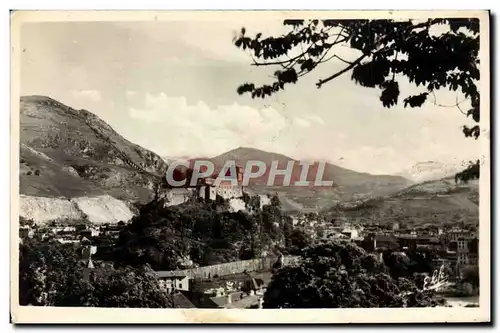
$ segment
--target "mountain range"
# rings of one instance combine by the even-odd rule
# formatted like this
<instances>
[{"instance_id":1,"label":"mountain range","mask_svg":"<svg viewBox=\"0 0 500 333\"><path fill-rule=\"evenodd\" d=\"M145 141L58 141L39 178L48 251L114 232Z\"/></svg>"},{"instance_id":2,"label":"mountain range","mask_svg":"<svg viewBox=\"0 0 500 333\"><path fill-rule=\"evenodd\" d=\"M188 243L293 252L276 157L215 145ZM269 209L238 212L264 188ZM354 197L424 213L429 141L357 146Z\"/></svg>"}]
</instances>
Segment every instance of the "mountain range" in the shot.
<instances>
[{"instance_id":1,"label":"mountain range","mask_svg":"<svg viewBox=\"0 0 500 333\"><path fill-rule=\"evenodd\" d=\"M256 178L251 178L248 187L259 194L272 193L277 193L292 206L298 209L308 208L315 209L330 205L335 202L376 195L382 195L394 192L411 184L411 181L400 176L384 175L375 175L357 172L325 162L323 172L318 172L320 161L300 161L284 155L247 147L240 147L211 158L163 158L171 162L175 161L187 163L193 168L195 161L210 160L215 166L214 174L216 177L227 161L233 161L238 165L244 168L248 161L259 161L264 163L266 167L264 174ZM289 186L283 186L285 175L276 175L273 182L269 185L268 184L272 162L277 163L277 170L285 170L289 162L293 163ZM306 179L310 185L298 187L293 185L301 179L302 168L301 162L307 162L311 164L308 168ZM316 178L323 181L331 181L333 186L315 186ZM252 171L257 171L256 166Z\"/></svg>"},{"instance_id":2,"label":"mountain range","mask_svg":"<svg viewBox=\"0 0 500 333\"><path fill-rule=\"evenodd\" d=\"M20 157L19 161L20 193L24 197L38 197L66 199L87 198L106 195L131 204L143 204L152 200L155 196L156 186L161 180L169 164L174 160L183 159L193 162L203 158L183 157L162 157L127 140L106 123L94 114L86 110L76 110L48 97L40 96L27 96L20 99ZM257 193L276 193L282 198L284 210L324 209L341 202L355 201L375 197L382 197L401 191L414 183L402 175L375 175L353 171L330 163L326 163L322 179L333 181L333 187L307 187L281 186L283 176L278 176L273 186L267 186L270 164L277 160L279 169L284 169L289 161L295 161L292 173L292 184L300 178L301 168L298 161L284 155L246 147L240 147L209 159L214 163L216 170L220 170L227 160L233 160L242 165L251 160L263 161L267 167L266 174L250 181L249 189ZM317 162L309 170L307 180L314 181L318 166ZM34 200L38 206L42 205L47 212L51 209Z\"/></svg>"},{"instance_id":3,"label":"mountain range","mask_svg":"<svg viewBox=\"0 0 500 333\"><path fill-rule=\"evenodd\" d=\"M440 162L434 161L425 161L417 163L411 167L404 170L397 174L414 182L415 183L419 183L432 180L436 180L451 177L464 168L465 167L460 165L454 164L445 164Z\"/></svg>"},{"instance_id":4,"label":"mountain range","mask_svg":"<svg viewBox=\"0 0 500 333\"><path fill-rule=\"evenodd\" d=\"M417 226L434 225L447 226L451 228L465 224L479 224L479 180L473 180L466 183L456 183L454 177L437 180L428 181L412 185L404 189L383 197L374 197L362 200L341 203L326 210L337 218L342 218L352 222L367 224L374 222L385 224L392 224L397 223L411 228Z\"/></svg>"},{"instance_id":5,"label":"mountain range","mask_svg":"<svg viewBox=\"0 0 500 333\"><path fill-rule=\"evenodd\" d=\"M85 110L76 110L48 97L42 96L28 96L20 98L20 136L19 183L22 207L26 216L37 219L41 216L52 216L51 211L76 209L72 203L64 202L59 199L72 200L87 198L81 206L90 207L94 202L90 198L101 197L100 203L109 206L109 210L115 209L123 212L123 206L114 199L122 200L128 203L147 203L154 197L154 189L167 165L158 155L128 141L93 113ZM40 198L57 198L58 200L40 202ZM83 215L92 215L92 208Z\"/></svg>"}]
</instances>

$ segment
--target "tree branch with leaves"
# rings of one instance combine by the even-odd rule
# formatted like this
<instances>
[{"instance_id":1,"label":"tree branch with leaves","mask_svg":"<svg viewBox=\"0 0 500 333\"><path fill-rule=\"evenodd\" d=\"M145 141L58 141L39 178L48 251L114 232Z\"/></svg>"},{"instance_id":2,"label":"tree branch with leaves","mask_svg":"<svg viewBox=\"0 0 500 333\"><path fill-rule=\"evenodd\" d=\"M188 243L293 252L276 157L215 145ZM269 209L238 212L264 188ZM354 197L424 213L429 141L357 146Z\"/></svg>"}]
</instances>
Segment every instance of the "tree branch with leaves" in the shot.
<instances>
[{"instance_id":1,"label":"tree branch with leaves","mask_svg":"<svg viewBox=\"0 0 500 333\"><path fill-rule=\"evenodd\" d=\"M404 107L420 107L433 96L435 105L439 105L435 99L435 92L441 89L461 92L472 107L466 111L461 110L458 102L455 106L476 123L473 127L463 126L463 132L466 137L478 139L480 132L480 95L478 84L480 78L479 63L479 19L434 18L424 22L384 20L286 20L282 23L289 28L289 32L280 36L271 36L264 38L260 32L253 37L248 36L245 28L241 28L241 33L234 40L235 45L250 54L253 66L265 66L276 69L272 77L274 82L258 86L253 83L242 83L237 90L238 94L250 94L252 98L265 98L282 90L288 85L297 83L300 78L316 70L321 64L338 59L345 67L319 80L316 84L317 88L321 88L329 82L349 72L352 80L364 87L381 89L380 100L384 107L390 108L401 102L399 80L403 77L420 89L420 93L402 97ZM479 159L457 175L456 180L466 181L470 179L479 178ZM347 46L359 53L355 59L345 59L336 54L339 46ZM447 32L433 35L432 30L437 27Z\"/></svg>"}]
</instances>

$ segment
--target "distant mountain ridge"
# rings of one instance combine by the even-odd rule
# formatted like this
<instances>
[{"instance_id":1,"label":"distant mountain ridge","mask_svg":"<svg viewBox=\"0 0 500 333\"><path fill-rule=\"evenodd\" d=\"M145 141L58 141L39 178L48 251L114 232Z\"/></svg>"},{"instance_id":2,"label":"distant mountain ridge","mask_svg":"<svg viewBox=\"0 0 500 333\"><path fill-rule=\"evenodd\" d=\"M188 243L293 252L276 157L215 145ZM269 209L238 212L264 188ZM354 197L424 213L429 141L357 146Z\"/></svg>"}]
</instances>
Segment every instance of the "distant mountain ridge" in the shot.
<instances>
[{"instance_id":1,"label":"distant mountain ridge","mask_svg":"<svg viewBox=\"0 0 500 333\"><path fill-rule=\"evenodd\" d=\"M177 162L175 163L180 162L185 163L183 162L188 162L194 157L190 156L161 156L162 159L169 165L172 163Z\"/></svg>"},{"instance_id":2,"label":"distant mountain ridge","mask_svg":"<svg viewBox=\"0 0 500 333\"><path fill-rule=\"evenodd\" d=\"M332 207L327 211L337 218L344 218L352 222L367 223L374 221L385 224L399 223L406 224L409 228L419 225L431 225L442 224L454 226L458 223L479 224L479 181L475 180L464 183L456 183L454 178L445 178L440 180L428 181L413 185L390 195L348 202L341 203Z\"/></svg>"},{"instance_id":3,"label":"distant mountain ridge","mask_svg":"<svg viewBox=\"0 0 500 333\"><path fill-rule=\"evenodd\" d=\"M400 176L384 175L374 175L367 173L358 172L332 164L322 160L317 160L309 169L307 180L314 181L318 170L318 162L325 162L325 168L322 180L333 181L334 186L347 190L353 187L361 186L372 183L384 186L399 185L403 184L405 185L409 184L408 180ZM258 160L264 162L268 168L262 179L257 179L257 182L267 178L270 166L273 161L278 161L278 169L284 169L289 161L294 161L294 168L292 174L292 181L300 179L300 174L302 169L299 163L302 161L281 154L263 151L254 148L240 147L215 157L211 159L217 167L222 167L225 161L230 160L235 160L239 163L243 164L251 160ZM313 162L309 158L307 162Z\"/></svg>"},{"instance_id":4,"label":"distant mountain ridge","mask_svg":"<svg viewBox=\"0 0 500 333\"><path fill-rule=\"evenodd\" d=\"M462 169L464 169L464 166L457 165L453 164L445 164L440 162L434 161L423 161L416 164L409 168L408 168L397 174L401 176L411 180L416 183L427 181L436 180L453 176Z\"/></svg>"},{"instance_id":5,"label":"distant mountain ridge","mask_svg":"<svg viewBox=\"0 0 500 333\"><path fill-rule=\"evenodd\" d=\"M401 176L387 175L373 175L366 173L362 173L343 168L330 163L326 163L322 179L324 181L333 181L333 187L323 187L313 186L318 170L318 163L311 164L307 177L311 185L302 187L292 186L283 186L284 175L277 175L272 186L267 185L271 163L274 161L278 161L278 169L282 170L286 169L287 163L292 160L294 164L291 179L291 185L300 179L302 169L300 161L279 153L268 152L254 148L240 147L209 159L215 165L215 173L219 172L227 161L235 161L237 165L244 167L248 161L263 161L267 168L265 173L261 177L250 179L249 187L259 193L277 193L288 200L291 211L299 207L309 208L313 207L320 208L330 205L335 202L362 197L392 193L413 183ZM190 160L191 167L196 160L207 160L203 158L194 158Z\"/></svg>"},{"instance_id":6,"label":"distant mountain ridge","mask_svg":"<svg viewBox=\"0 0 500 333\"><path fill-rule=\"evenodd\" d=\"M110 126L94 114L85 110L76 110L46 96L25 96L20 99L20 152L19 169L20 193L23 197L23 207L33 216L51 216L53 209L60 210L64 216L63 208L72 206L71 202L77 202L89 212L97 212L97 206L93 207L97 201L109 216L129 216L131 211L123 212L123 206L113 198L126 202L142 204L152 200L169 164L178 159L188 159L190 163L203 158L175 157L162 157L125 139ZM209 159L214 163L217 172L227 160L233 160L242 166L251 160L263 161L267 167L266 174L250 181L250 189L256 193L277 193L281 198L284 211L319 211L343 202L364 202L370 199L390 198L396 200L420 189L428 196L431 188L448 191L453 187L450 180L434 181L415 184L407 178L396 175L375 175L353 171L327 162L322 179L333 181L333 187L298 186L282 186L283 175L276 177L277 181L272 187L267 185L270 164L278 160L278 169L284 169L289 161L295 161L292 173L292 183L300 179L302 169L297 160L281 154L263 151L255 148L240 147ZM424 163L414 170L427 170L430 175L440 168L436 163ZM469 210L475 208L469 204L477 199L473 192L465 202L462 197L454 203L462 202ZM310 168L307 180L314 181L318 167L317 163ZM58 199L53 208L45 203L40 197Z\"/></svg>"}]
</instances>

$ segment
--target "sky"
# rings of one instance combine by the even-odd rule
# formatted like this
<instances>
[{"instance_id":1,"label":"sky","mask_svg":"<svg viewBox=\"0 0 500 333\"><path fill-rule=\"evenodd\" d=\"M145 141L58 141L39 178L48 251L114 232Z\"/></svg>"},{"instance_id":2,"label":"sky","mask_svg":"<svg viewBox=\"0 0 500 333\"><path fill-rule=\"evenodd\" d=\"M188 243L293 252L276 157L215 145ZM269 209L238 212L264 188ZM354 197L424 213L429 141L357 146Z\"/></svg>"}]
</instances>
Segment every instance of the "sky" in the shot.
<instances>
[{"instance_id":1,"label":"sky","mask_svg":"<svg viewBox=\"0 0 500 333\"><path fill-rule=\"evenodd\" d=\"M268 19L236 20L228 18L224 20L123 22L79 22L27 23L21 28L21 95L46 95L77 109L86 109L96 114L127 139L165 157L186 156L214 156L238 147L251 147L287 155L294 158L324 160L353 170L375 174L395 174L419 162L434 161L446 164L456 164L479 157L479 142L463 137L462 125L472 123L456 108L444 108L427 102L422 108L406 109L401 105L390 109L384 108L379 100L380 90L360 87L353 82L347 73L317 89L315 83L345 66L342 62L332 60L283 91L266 99L252 100L249 95L238 96L236 88L244 82L270 83L274 68L250 66L250 56L233 45L232 39L243 25L251 35L261 31L264 36L285 31L281 21ZM436 94L437 103L444 105L456 104L457 93L444 91ZM347 47L339 47L336 53L349 60L357 55ZM401 90L408 93L420 93L418 89L403 82ZM467 101L461 107L467 108Z\"/></svg>"}]
</instances>

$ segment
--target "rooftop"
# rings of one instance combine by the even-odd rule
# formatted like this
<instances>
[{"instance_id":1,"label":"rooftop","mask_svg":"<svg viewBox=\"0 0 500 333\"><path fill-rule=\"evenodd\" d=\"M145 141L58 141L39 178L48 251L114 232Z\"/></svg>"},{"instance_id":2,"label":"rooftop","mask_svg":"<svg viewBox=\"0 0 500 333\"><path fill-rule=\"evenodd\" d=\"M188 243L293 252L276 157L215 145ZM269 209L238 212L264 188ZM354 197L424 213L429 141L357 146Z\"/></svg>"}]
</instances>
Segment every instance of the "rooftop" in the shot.
<instances>
[{"instance_id":1,"label":"rooftop","mask_svg":"<svg viewBox=\"0 0 500 333\"><path fill-rule=\"evenodd\" d=\"M245 297L242 299L227 305L226 308L231 308L235 309L238 308L243 309L248 308L259 303L259 298L260 296L255 295L252 295Z\"/></svg>"},{"instance_id":2,"label":"rooftop","mask_svg":"<svg viewBox=\"0 0 500 333\"><path fill-rule=\"evenodd\" d=\"M391 241L395 242L396 241L396 237L394 235L390 235L380 234L375 236L376 241Z\"/></svg>"},{"instance_id":3,"label":"rooftop","mask_svg":"<svg viewBox=\"0 0 500 333\"><path fill-rule=\"evenodd\" d=\"M174 294L172 299L174 308L196 308L190 300L189 302L189 299L183 294L179 292L179 293Z\"/></svg>"}]
</instances>

